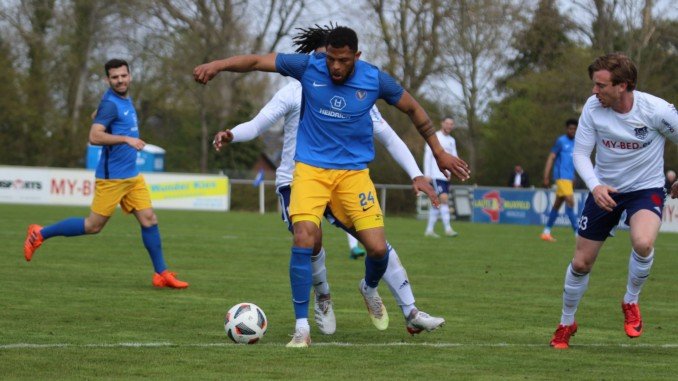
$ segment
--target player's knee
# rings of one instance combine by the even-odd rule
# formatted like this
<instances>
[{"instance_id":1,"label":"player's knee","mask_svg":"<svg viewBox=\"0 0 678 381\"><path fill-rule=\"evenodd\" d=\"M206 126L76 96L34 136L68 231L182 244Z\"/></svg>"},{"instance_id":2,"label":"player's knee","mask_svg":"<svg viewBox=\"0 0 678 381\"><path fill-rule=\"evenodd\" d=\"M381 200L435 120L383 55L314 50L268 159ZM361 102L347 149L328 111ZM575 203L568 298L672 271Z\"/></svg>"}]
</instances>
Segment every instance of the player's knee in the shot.
<instances>
[{"instance_id":1,"label":"player's knee","mask_svg":"<svg viewBox=\"0 0 678 381\"><path fill-rule=\"evenodd\" d=\"M577 273L582 274L589 273L592 267L593 263L592 261L587 261L584 259L578 259L576 258L571 261L572 270Z\"/></svg>"},{"instance_id":2,"label":"player's knee","mask_svg":"<svg viewBox=\"0 0 678 381\"><path fill-rule=\"evenodd\" d=\"M640 256L645 257L650 254L653 249L654 240L647 237L641 237L633 240L632 246L635 252Z\"/></svg>"},{"instance_id":3,"label":"player's knee","mask_svg":"<svg viewBox=\"0 0 678 381\"><path fill-rule=\"evenodd\" d=\"M301 247L314 248L314 251L319 251L320 247L320 243L316 243L316 235L314 231L303 224L295 224L294 229L294 246Z\"/></svg>"},{"instance_id":4,"label":"player's knee","mask_svg":"<svg viewBox=\"0 0 678 381\"><path fill-rule=\"evenodd\" d=\"M387 254L388 250L386 245L380 245L376 247L366 248L367 254L369 256L375 259L380 259L384 257Z\"/></svg>"},{"instance_id":5,"label":"player's knee","mask_svg":"<svg viewBox=\"0 0 678 381\"><path fill-rule=\"evenodd\" d=\"M104 225L105 224L93 223L89 223L89 225L86 221L85 226L85 233L88 234L97 234L103 229Z\"/></svg>"},{"instance_id":6,"label":"player's knee","mask_svg":"<svg viewBox=\"0 0 678 381\"><path fill-rule=\"evenodd\" d=\"M439 195L439 199L442 205L442 203L448 203L449 199L449 197L448 193L442 193Z\"/></svg>"}]
</instances>

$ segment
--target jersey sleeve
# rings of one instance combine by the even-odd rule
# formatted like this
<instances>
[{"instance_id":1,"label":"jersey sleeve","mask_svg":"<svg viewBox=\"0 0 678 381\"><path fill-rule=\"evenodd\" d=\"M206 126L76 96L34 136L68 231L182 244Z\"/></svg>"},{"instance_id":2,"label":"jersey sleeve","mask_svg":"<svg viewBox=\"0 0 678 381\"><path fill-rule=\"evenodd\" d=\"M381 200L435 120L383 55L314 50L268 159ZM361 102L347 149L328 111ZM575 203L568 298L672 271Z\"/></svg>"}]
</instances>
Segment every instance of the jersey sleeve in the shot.
<instances>
[{"instance_id":1,"label":"jersey sleeve","mask_svg":"<svg viewBox=\"0 0 678 381\"><path fill-rule=\"evenodd\" d=\"M396 82L391 76L379 70L379 98L383 99L391 105L395 104L399 101L403 94L404 90L401 85Z\"/></svg>"},{"instance_id":2,"label":"jersey sleeve","mask_svg":"<svg viewBox=\"0 0 678 381\"><path fill-rule=\"evenodd\" d=\"M667 103L661 107L660 107L656 115L656 123L657 123L659 132L674 143L678 144L678 112L673 104Z\"/></svg>"},{"instance_id":3,"label":"jersey sleeve","mask_svg":"<svg viewBox=\"0 0 678 381\"><path fill-rule=\"evenodd\" d=\"M309 55L305 54L276 54L276 70L281 74L286 76L290 76L300 81L307 67L310 57Z\"/></svg>"},{"instance_id":4,"label":"jersey sleeve","mask_svg":"<svg viewBox=\"0 0 678 381\"><path fill-rule=\"evenodd\" d=\"M552 148L550 152L555 154L557 155L562 149L562 140L559 138L558 138Z\"/></svg>"},{"instance_id":5,"label":"jersey sleeve","mask_svg":"<svg viewBox=\"0 0 678 381\"><path fill-rule=\"evenodd\" d=\"M594 171L593 164L590 157L596 141L596 133L591 120L590 112L586 106L585 106L581 116L575 137L573 156L574 165L577 172L581 178L586 184L591 191L597 186L601 184Z\"/></svg>"},{"instance_id":6,"label":"jersey sleeve","mask_svg":"<svg viewBox=\"0 0 678 381\"><path fill-rule=\"evenodd\" d=\"M272 127L278 120L284 117L287 113L291 111L294 106L294 99L290 99L294 92L289 90L292 86L288 85L279 90L273 97L252 120L238 125L232 129L233 137L233 142L243 142L251 140L255 138Z\"/></svg>"},{"instance_id":7,"label":"jersey sleeve","mask_svg":"<svg viewBox=\"0 0 678 381\"><path fill-rule=\"evenodd\" d=\"M375 138L383 144L393 158L408 175L412 179L423 175L410 151L406 145L395 132L391 127L381 116L375 105L371 111L372 120L374 128L374 132Z\"/></svg>"},{"instance_id":8,"label":"jersey sleeve","mask_svg":"<svg viewBox=\"0 0 678 381\"><path fill-rule=\"evenodd\" d=\"M108 129L113 121L118 117L118 113L116 105L110 101L105 100L101 101L97 110L93 123L102 125Z\"/></svg>"}]
</instances>

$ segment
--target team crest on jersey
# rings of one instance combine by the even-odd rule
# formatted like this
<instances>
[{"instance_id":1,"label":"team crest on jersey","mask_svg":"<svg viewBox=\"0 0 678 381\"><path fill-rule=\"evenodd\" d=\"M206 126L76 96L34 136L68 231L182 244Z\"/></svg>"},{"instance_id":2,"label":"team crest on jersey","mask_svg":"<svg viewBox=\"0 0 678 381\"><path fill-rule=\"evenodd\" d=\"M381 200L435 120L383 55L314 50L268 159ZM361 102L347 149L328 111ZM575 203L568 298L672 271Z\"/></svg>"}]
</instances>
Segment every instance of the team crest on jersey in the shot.
<instances>
[{"instance_id":1,"label":"team crest on jersey","mask_svg":"<svg viewBox=\"0 0 678 381\"><path fill-rule=\"evenodd\" d=\"M333 109L338 110L343 110L346 106L346 102L344 98L340 96L333 96L330 101L330 104Z\"/></svg>"},{"instance_id":2,"label":"team crest on jersey","mask_svg":"<svg viewBox=\"0 0 678 381\"><path fill-rule=\"evenodd\" d=\"M648 133L648 127L644 126L646 127L639 128L635 128L634 130L635 132L635 136L639 139L643 140L647 137Z\"/></svg>"},{"instance_id":3,"label":"team crest on jersey","mask_svg":"<svg viewBox=\"0 0 678 381\"><path fill-rule=\"evenodd\" d=\"M356 93L356 97L357 99L362 101L363 100L366 98L367 92L364 90L357 90Z\"/></svg>"}]
</instances>

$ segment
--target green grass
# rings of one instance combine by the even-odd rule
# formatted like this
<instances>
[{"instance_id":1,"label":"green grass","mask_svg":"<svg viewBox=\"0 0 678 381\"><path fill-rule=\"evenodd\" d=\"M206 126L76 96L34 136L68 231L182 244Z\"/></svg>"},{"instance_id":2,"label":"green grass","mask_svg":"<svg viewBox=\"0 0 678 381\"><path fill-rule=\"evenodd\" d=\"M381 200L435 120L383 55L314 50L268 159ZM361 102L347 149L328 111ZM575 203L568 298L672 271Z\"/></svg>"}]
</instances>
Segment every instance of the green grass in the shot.
<instances>
[{"instance_id":1,"label":"green grass","mask_svg":"<svg viewBox=\"0 0 678 381\"><path fill-rule=\"evenodd\" d=\"M150 284L152 271L135 219L118 211L103 232L96 236L51 239L39 249L31 264L23 261L22 244L28 223L50 224L68 216L86 215L86 208L0 205L0 378L7 379L327 379L615 379L674 379L678 371L678 291L675 235L659 235L654 268L641 297L645 334L633 342L624 335L619 304L625 288L629 246L627 232L621 232L604 246L577 316L580 327L569 351L556 351L547 346L560 315L562 282L567 263L571 258L574 240L570 230L556 229L557 244L539 241L540 227L497 226L456 223L459 238L434 240L423 238L424 222L406 218L386 217L386 233L407 269L419 308L448 320L441 330L412 337L406 333L403 317L385 285L380 291L392 318L390 327L381 333L372 327L356 287L364 272L362 261L349 261L345 235L331 226L324 229L328 271L338 323L337 334L325 337L312 328L313 346L306 350L285 349L294 325L288 278L290 238L277 214L158 211L166 258L170 268L192 284L187 290L154 289ZM260 344L250 346L230 344L223 330L223 316L229 307L240 301L251 301L263 308L269 319L269 330Z\"/></svg>"}]
</instances>

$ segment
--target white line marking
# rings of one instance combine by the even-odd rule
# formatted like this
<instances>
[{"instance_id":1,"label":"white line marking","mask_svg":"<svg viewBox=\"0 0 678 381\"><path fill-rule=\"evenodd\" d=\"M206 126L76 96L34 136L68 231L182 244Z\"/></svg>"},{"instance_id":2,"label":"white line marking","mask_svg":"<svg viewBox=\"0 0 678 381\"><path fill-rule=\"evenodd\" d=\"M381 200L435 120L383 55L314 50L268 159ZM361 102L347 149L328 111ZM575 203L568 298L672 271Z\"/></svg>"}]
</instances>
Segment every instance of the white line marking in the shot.
<instances>
[{"instance_id":1,"label":"white line marking","mask_svg":"<svg viewBox=\"0 0 678 381\"><path fill-rule=\"evenodd\" d=\"M216 347L227 347L236 346L236 344L228 342L204 343L184 343L158 342L123 342L121 343L94 343L84 344L56 343L48 344L26 343L0 344L0 350L17 349L42 349L65 348L141 348L164 347L195 347L199 348ZM522 344L512 343L432 343L425 342L419 343L398 342L384 343L364 343L330 342L316 343L311 344L315 347L399 347L403 346L412 347L457 348L537 348L541 347L548 348L548 343L526 343ZM635 344L609 343L592 343L588 344L573 344L573 348L607 347L612 348L647 348L678 349L678 344L674 343L660 344L645 344L641 343ZM286 343L259 343L258 346L277 346L281 347Z\"/></svg>"}]
</instances>

